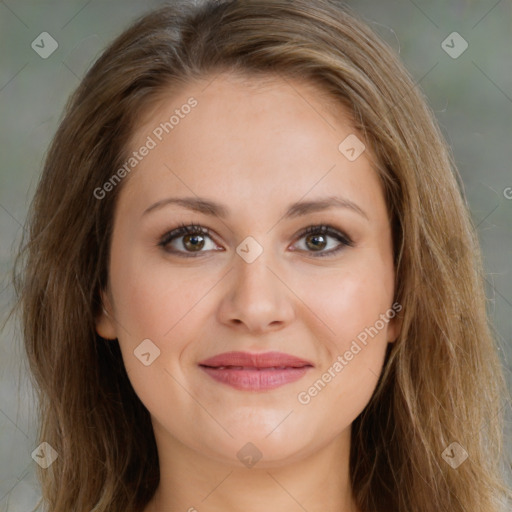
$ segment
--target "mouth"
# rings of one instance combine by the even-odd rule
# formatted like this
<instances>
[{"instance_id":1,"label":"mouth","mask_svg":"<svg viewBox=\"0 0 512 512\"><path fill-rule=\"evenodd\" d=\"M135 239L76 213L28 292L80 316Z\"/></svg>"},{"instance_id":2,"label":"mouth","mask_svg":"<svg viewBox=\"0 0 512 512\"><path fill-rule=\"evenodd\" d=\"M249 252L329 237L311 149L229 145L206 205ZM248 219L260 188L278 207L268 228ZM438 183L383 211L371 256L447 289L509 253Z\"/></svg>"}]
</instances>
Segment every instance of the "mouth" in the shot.
<instances>
[{"instance_id":1,"label":"mouth","mask_svg":"<svg viewBox=\"0 0 512 512\"><path fill-rule=\"evenodd\" d=\"M314 366L311 362L286 354L278 352L257 353L239 352L228 352L210 358L199 363L199 367L214 380L239 390L254 391L262 391L276 388L295 381L303 377L308 370Z\"/></svg>"}]
</instances>

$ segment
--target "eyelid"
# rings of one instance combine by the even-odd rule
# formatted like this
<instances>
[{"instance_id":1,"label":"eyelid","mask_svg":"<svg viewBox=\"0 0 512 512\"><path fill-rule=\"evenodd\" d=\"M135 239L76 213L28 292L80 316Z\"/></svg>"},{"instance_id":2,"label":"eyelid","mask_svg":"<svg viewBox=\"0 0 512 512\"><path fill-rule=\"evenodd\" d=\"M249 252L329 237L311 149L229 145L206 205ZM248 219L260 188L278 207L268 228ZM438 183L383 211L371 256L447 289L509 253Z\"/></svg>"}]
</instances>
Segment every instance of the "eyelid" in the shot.
<instances>
[{"instance_id":1,"label":"eyelid","mask_svg":"<svg viewBox=\"0 0 512 512\"><path fill-rule=\"evenodd\" d=\"M340 244L336 247L326 251L299 251L306 255L306 257L312 257L316 259L321 258L327 258L336 256L345 248L354 246L353 240L347 235L345 231L328 224L320 223L322 224L313 224L301 230L295 237L298 241L300 240L309 234L317 234L326 235L337 240Z\"/></svg>"},{"instance_id":2,"label":"eyelid","mask_svg":"<svg viewBox=\"0 0 512 512\"><path fill-rule=\"evenodd\" d=\"M192 252L173 250L166 250L166 246L173 241L182 237L188 234L196 234L203 235L210 238L216 245L218 245L215 239L212 235L213 231L209 228L195 223L181 223L176 227L167 231L164 235L160 237L157 245L160 246L169 254L177 255L181 257L200 257L212 251L204 251Z\"/></svg>"},{"instance_id":3,"label":"eyelid","mask_svg":"<svg viewBox=\"0 0 512 512\"><path fill-rule=\"evenodd\" d=\"M334 238L335 238L349 246L353 246L354 244L352 240L344 231L334 227L329 224L315 224L307 227L300 231L296 237L301 238L306 235L316 233L325 234Z\"/></svg>"},{"instance_id":4,"label":"eyelid","mask_svg":"<svg viewBox=\"0 0 512 512\"><path fill-rule=\"evenodd\" d=\"M344 230L338 229L330 224L312 224L300 230L294 237L295 240L294 245L301 239L309 234L317 234L326 235L337 240L340 245L336 248L325 251L308 251L292 249L293 251L304 252L315 257L326 257L336 254L345 247L353 247L354 243ZM169 243L188 234L197 234L209 237L214 243L218 245L213 234L213 230L200 224L192 223L181 223L176 227L167 231L164 235L160 237L157 245L161 246L164 250ZM193 252L173 250L166 252L184 257L198 257L213 251L203 251Z\"/></svg>"}]
</instances>

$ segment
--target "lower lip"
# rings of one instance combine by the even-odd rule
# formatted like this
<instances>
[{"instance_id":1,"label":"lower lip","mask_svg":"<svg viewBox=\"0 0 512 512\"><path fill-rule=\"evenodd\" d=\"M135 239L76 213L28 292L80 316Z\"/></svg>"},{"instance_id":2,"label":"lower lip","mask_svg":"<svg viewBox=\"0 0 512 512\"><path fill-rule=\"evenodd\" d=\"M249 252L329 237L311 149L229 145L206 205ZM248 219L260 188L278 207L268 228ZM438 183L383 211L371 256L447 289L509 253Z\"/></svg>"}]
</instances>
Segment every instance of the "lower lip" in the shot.
<instances>
[{"instance_id":1,"label":"lower lip","mask_svg":"<svg viewBox=\"0 0 512 512\"><path fill-rule=\"evenodd\" d=\"M295 368L277 369L221 369L203 366L199 367L215 380L233 387L239 390L256 391L274 389L286 384L296 381L303 377L311 366L307 366Z\"/></svg>"}]
</instances>

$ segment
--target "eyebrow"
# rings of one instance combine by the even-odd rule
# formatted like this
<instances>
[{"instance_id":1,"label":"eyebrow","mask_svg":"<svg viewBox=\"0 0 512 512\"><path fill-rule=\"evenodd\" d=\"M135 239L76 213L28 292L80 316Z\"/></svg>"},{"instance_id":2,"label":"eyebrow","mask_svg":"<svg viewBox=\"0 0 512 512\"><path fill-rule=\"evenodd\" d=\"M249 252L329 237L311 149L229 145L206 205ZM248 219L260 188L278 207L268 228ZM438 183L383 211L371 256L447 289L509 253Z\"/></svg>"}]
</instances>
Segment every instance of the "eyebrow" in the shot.
<instances>
[{"instance_id":1,"label":"eyebrow","mask_svg":"<svg viewBox=\"0 0 512 512\"><path fill-rule=\"evenodd\" d=\"M334 207L349 209L357 213L369 221L369 218L365 211L355 203L346 198L335 196L330 196L313 200L296 202L290 205L284 214L283 218L287 219L294 218L311 213L325 210ZM151 212L162 208L168 205L174 204L193 211L221 218L225 218L229 217L229 209L225 206L219 203L204 198L194 197L172 197L160 200L150 206L143 212L143 216Z\"/></svg>"}]
</instances>

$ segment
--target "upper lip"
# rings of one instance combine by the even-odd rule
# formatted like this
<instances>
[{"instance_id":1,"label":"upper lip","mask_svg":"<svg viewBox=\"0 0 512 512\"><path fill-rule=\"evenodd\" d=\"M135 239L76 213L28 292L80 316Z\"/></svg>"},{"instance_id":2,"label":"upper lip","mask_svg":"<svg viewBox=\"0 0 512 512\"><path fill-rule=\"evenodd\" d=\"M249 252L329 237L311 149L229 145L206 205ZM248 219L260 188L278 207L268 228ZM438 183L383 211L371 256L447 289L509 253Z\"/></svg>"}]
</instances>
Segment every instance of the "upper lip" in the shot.
<instances>
[{"instance_id":1,"label":"upper lip","mask_svg":"<svg viewBox=\"0 0 512 512\"><path fill-rule=\"evenodd\" d=\"M263 368L278 367L296 367L313 366L312 362L284 353L278 352L253 353L236 351L219 354L198 363L199 365L212 367L233 366Z\"/></svg>"}]
</instances>

